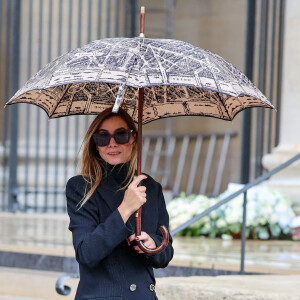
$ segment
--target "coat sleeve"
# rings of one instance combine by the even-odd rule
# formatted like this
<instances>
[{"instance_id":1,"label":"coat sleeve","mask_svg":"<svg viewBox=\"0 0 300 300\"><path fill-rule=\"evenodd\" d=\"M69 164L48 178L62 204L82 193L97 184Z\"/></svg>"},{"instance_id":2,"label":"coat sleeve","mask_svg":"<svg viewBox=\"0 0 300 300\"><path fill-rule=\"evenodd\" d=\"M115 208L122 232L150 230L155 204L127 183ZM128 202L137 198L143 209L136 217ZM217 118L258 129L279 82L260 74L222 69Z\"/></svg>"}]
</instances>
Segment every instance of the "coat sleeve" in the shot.
<instances>
[{"instance_id":1,"label":"coat sleeve","mask_svg":"<svg viewBox=\"0 0 300 300\"><path fill-rule=\"evenodd\" d=\"M97 266L100 262L102 260L111 253L113 249L119 245L127 236L131 234L131 230L125 225L122 218L117 208L104 222L100 223L99 214L99 208L94 195L80 208L80 202L84 195L86 185L82 176L76 176L69 180L66 187L67 209L70 219L69 229L72 233L73 237L73 243L76 255L76 260L81 264L91 267Z\"/></svg>"},{"instance_id":2,"label":"coat sleeve","mask_svg":"<svg viewBox=\"0 0 300 300\"><path fill-rule=\"evenodd\" d=\"M161 185L159 183L158 200L158 224L156 234L149 234L154 241L158 246L160 245L163 239L162 234L159 229L160 225L165 225L168 229L169 227L169 216L166 207ZM153 268L163 268L167 267L167 266L173 257L174 252L172 244L172 238L170 234L169 236L169 241L168 245L161 253L149 256L148 257L149 260Z\"/></svg>"}]
</instances>

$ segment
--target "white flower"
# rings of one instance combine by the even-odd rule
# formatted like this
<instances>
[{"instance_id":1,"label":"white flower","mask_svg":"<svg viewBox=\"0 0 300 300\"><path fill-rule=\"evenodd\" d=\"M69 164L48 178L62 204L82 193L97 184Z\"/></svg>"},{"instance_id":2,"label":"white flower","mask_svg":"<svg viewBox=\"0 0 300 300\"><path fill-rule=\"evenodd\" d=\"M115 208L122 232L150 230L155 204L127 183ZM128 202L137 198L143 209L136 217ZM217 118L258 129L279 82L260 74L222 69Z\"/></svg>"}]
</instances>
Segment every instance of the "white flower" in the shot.
<instances>
[{"instance_id":1,"label":"white flower","mask_svg":"<svg viewBox=\"0 0 300 300\"><path fill-rule=\"evenodd\" d=\"M202 218L204 223L208 223L210 221L209 216L206 216Z\"/></svg>"},{"instance_id":2,"label":"white flower","mask_svg":"<svg viewBox=\"0 0 300 300\"><path fill-rule=\"evenodd\" d=\"M187 215L182 215L178 216L179 217L173 219L172 221L171 219L170 227L173 229L181 225L190 219L191 218Z\"/></svg>"},{"instance_id":3,"label":"white flower","mask_svg":"<svg viewBox=\"0 0 300 300\"><path fill-rule=\"evenodd\" d=\"M255 227L260 226L259 234L260 238L268 238L268 226L272 225L272 231L275 236L274 230L275 226L279 230L278 235L281 233L286 234L291 231L289 226L292 220L295 216L291 201L282 193L271 189L267 186L262 185L251 188L247 193L247 226ZM183 193L178 197L169 202L167 206L170 218L170 227L174 228L184 223L188 220L230 195L234 192L241 189L243 185L230 184L227 191L215 198L209 198L203 195L195 195L187 196ZM228 230L235 228L240 228L235 226L242 222L243 212L243 205L244 195L242 194L233 199L191 225L192 229L200 229L192 232L199 232L202 234L210 234L211 231L220 236L228 225Z\"/></svg>"},{"instance_id":4,"label":"white flower","mask_svg":"<svg viewBox=\"0 0 300 300\"><path fill-rule=\"evenodd\" d=\"M269 217L271 218L268 218L268 222L271 224L276 224L278 220L278 219L276 215L277 214L273 214Z\"/></svg>"},{"instance_id":5,"label":"white flower","mask_svg":"<svg viewBox=\"0 0 300 300\"><path fill-rule=\"evenodd\" d=\"M222 240L229 241L231 241L232 240L232 236L227 234L222 234L221 236Z\"/></svg>"},{"instance_id":6,"label":"white flower","mask_svg":"<svg viewBox=\"0 0 300 300\"><path fill-rule=\"evenodd\" d=\"M208 231L212 228L211 227L210 223L205 223L204 228L204 229Z\"/></svg>"},{"instance_id":7,"label":"white flower","mask_svg":"<svg viewBox=\"0 0 300 300\"><path fill-rule=\"evenodd\" d=\"M215 210L211 212L209 216L213 219L216 219L217 217L216 211Z\"/></svg>"},{"instance_id":8,"label":"white flower","mask_svg":"<svg viewBox=\"0 0 300 300\"><path fill-rule=\"evenodd\" d=\"M217 228L223 228L227 226L225 225L227 225L225 220L223 219L218 219L216 223Z\"/></svg>"},{"instance_id":9,"label":"white flower","mask_svg":"<svg viewBox=\"0 0 300 300\"><path fill-rule=\"evenodd\" d=\"M283 214L279 214L278 217L278 222L280 227L283 228L284 228L290 224L291 220L291 219L288 214L282 213Z\"/></svg>"},{"instance_id":10,"label":"white flower","mask_svg":"<svg viewBox=\"0 0 300 300\"><path fill-rule=\"evenodd\" d=\"M228 224L234 224L238 222L239 222L239 217L238 213L237 213L233 211L233 212L230 213L226 215L226 220Z\"/></svg>"}]
</instances>

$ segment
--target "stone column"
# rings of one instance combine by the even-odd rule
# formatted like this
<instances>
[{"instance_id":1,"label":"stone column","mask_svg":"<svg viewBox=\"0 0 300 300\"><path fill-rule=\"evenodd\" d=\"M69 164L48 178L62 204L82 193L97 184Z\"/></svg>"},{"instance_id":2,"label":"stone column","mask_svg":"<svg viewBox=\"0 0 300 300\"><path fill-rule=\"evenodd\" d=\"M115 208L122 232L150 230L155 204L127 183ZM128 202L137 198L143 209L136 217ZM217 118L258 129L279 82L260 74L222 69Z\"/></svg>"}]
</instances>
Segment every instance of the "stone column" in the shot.
<instances>
[{"instance_id":1,"label":"stone column","mask_svg":"<svg viewBox=\"0 0 300 300\"><path fill-rule=\"evenodd\" d=\"M280 115L280 128L279 145L269 154L264 156L263 161L264 167L270 170L280 165L300 152L300 67L300 17L300 2L297 0L286 0L285 22L284 45L283 70L282 93L282 101ZM288 194L295 203L298 214L300 214L300 160L271 178L268 183L272 186Z\"/></svg>"}]
</instances>

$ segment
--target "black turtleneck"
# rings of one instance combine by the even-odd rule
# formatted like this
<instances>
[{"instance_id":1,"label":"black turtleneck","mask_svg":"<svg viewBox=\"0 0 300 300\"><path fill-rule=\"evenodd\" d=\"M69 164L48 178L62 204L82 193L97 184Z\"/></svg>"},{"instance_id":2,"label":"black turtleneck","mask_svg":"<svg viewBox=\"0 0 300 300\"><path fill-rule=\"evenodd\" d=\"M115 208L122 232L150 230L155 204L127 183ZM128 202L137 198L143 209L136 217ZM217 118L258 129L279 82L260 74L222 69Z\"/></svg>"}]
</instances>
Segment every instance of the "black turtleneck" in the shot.
<instances>
[{"instance_id":1,"label":"black turtleneck","mask_svg":"<svg viewBox=\"0 0 300 300\"><path fill-rule=\"evenodd\" d=\"M103 163L101 167L102 167L103 175L105 177L111 176L114 178L118 185L122 186L126 185L128 178L125 182L125 180L128 174L129 168L129 163L120 164L116 165L111 165L105 162L106 163Z\"/></svg>"}]
</instances>

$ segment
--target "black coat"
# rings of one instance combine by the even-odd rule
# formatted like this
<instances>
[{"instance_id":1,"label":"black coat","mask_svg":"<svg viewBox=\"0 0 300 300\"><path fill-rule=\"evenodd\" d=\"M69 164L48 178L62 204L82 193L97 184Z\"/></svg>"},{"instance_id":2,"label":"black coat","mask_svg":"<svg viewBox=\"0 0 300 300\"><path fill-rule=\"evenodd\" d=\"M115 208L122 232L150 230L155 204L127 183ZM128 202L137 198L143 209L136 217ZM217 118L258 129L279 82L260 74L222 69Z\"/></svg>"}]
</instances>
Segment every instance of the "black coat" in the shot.
<instances>
[{"instance_id":1,"label":"black coat","mask_svg":"<svg viewBox=\"0 0 300 300\"><path fill-rule=\"evenodd\" d=\"M127 245L126 238L134 233L134 213L125 225L117 208L121 203L125 192L120 189L114 177L110 176L103 179L95 192L80 210L78 204L83 197L86 189L85 181L82 176L75 176L69 180L66 187L67 207L70 220L69 228L73 236L73 243L80 271L80 280L75 299L145 300L156 299L155 291L151 290L150 285L155 283L153 268L165 268L173 257L172 238L167 247L162 253L154 255L138 254ZM169 225L169 220L162 191L161 185L149 176L142 184L146 186L147 202L143 205L142 224L142 230L148 233L159 246L163 237L159 230L160 225Z\"/></svg>"}]
</instances>

